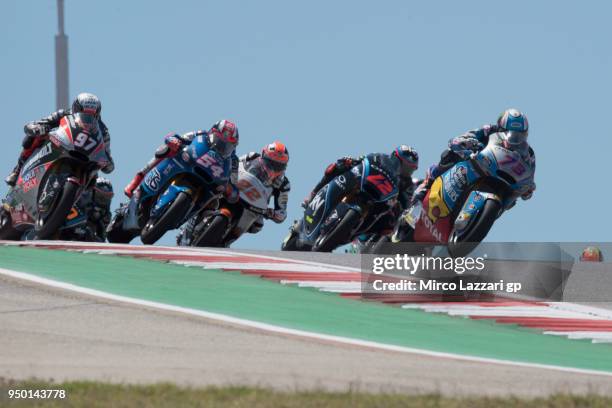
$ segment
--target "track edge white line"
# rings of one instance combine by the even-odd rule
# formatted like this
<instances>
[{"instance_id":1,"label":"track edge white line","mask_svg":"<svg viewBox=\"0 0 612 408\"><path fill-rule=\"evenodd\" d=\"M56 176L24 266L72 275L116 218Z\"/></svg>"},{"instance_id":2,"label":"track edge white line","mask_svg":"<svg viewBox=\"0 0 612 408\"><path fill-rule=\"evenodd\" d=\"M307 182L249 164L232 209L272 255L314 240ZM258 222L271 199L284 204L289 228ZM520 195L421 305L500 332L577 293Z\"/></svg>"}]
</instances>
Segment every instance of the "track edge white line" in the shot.
<instances>
[{"instance_id":1,"label":"track edge white line","mask_svg":"<svg viewBox=\"0 0 612 408\"><path fill-rule=\"evenodd\" d=\"M274 333L339 343L362 347L442 358L447 358L464 361L514 366L541 369L547 369L580 374L605 376L612 377L612 372L544 364L512 361L508 360L463 355L394 345L338 336L287 328L270 324L234 317L222 314L161 303L123 296L88 288L9 269L0 268L0 274L11 277L61 289L114 301L195 316Z\"/></svg>"}]
</instances>

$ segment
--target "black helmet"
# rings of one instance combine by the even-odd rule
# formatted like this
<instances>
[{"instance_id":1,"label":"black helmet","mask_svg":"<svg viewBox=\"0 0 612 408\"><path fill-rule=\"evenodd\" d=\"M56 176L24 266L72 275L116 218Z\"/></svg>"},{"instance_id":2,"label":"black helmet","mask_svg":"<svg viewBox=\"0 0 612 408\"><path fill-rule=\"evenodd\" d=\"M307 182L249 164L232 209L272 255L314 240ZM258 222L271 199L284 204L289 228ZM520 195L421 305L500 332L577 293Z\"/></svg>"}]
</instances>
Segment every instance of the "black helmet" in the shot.
<instances>
[{"instance_id":1,"label":"black helmet","mask_svg":"<svg viewBox=\"0 0 612 408\"><path fill-rule=\"evenodd\" d=\"M406 177L411 176L414 171L418 168L418 164L419 158L417 151L411 147L406 145L400 145L394 149L391 155L399 159L401 172L401 177Z\"/></svg>"}]
</instances>

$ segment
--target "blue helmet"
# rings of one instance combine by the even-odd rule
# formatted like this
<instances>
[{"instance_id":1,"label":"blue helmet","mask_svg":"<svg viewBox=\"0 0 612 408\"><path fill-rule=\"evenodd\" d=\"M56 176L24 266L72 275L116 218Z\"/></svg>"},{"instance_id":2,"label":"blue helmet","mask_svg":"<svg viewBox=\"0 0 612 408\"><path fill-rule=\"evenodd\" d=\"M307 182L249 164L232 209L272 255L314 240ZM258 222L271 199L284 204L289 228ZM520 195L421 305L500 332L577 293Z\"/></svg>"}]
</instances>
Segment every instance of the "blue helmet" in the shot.
<instances>
[{"instance_id":1,"label":"blue helmet","mask_svg":"<svg viewBox=\"0 0 612 408\"><path fill-rule=\"evenodd\" d=\"M404 177L411 176L414 171L418 168L418 164L419 158L417 151L411 147L406 145L400 145L394 149L391 155L398 158L400 163L401 172L401 176Z\"/></svg>"},{"instance_id":2,"label":"blue helmet","mask_svg":"<svg viewBox=\"0 0 612 408\"><path fill-rule=\"evenodd\" d=\"M501 113L497 121L498 126L503 130L507 131L511 131L528 133L529 124L526 115L516 109L510 108Z\"/></svg>"}]
</instances>

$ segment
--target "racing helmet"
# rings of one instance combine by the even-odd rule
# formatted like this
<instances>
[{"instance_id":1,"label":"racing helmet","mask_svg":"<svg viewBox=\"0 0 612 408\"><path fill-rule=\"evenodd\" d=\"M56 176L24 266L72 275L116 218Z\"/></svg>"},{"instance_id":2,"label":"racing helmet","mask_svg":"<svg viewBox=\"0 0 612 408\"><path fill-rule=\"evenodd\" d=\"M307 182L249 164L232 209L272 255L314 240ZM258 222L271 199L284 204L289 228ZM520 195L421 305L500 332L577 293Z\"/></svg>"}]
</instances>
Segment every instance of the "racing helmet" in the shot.
<instances>
[{"instance_id":1,"label":"racing helmet","mask_svg":"<svg viewBox=\"0 0 612 408\"><path fill-rule=\"evenodd\" d=\"M401 177L407 177L411 176L414 171L418 168L418 164L419 158L417 151L411 147L407 145L400 145L393 150L391 156L395 157L399 159L400 167L400 173Z\"/></svg>"},{"instance_id":2,"label":"racing helmet","mask_svg":"<svg viewBox=\"0 0 612 408\"><path fill-rule=\"evenodd\" d=\"M497 121L497 124L501 131L505 131L506 135L505 138L506 142L512 146L517 146L521 145L527 141L529 126L528 120L525 114L516 109L510 108L501 113Z\"/></svg>"},{"instance_id":3,"label":"racing helmet","mask_svg":"<svg viewBox=\"0 0 612 408\"><path fill-rule=\"evenodd\" d=\"M99 118L101 111L101 103L99 99L96 95L89 93L80 93L74 100L72 104L72 114L82 113L91 115L95 117L96 119Z\"/></svg>"},{"instance_id":4,"label":"racing helmet","mask_svg":"<svg viewBox=\"0 0 612 408\"><path fill-rule=\"evenodd\" d=\"M111 181L107 179L99 176L96 180L94 187L94 204L102 208L106 208L110 209L111 201L114 195L113 187Z\"/></svg>"},{"instance_id":5,"label":"racing helmet","mask_svg":"<svg viewBox=\"0 0 612 408\"><path fill-rule=\"evenodd\" d=\"M289 160L289 155L288 150L284 144L279 141L275 141L272 143L267 145L262 149L261 156L263 168L270 180L272 180L284 174Z\"/></svg>"},{"instance_id":6,"label":"racing helmet","mask_svg":"<svg viewBox=\"0 0 612 408\"><path fill-rule=\"evenodd\" d=\"M230 157L237 147L239 140L239 135L237 127L234 123L228 120L220 120L212 126L208 133L208 139L210 148L220 154L224 158Z\"/></svg>"}]
</instances>

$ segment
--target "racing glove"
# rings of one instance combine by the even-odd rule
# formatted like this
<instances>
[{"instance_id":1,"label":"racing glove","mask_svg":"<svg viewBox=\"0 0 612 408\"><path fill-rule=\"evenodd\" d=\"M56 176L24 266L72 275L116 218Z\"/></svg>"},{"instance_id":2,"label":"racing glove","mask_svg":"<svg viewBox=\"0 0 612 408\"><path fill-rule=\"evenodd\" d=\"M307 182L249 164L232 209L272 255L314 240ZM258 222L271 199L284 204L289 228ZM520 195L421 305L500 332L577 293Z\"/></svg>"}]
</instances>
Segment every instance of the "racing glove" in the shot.
<instances>
[{"instance_id":1,"label":"racing glove","mask_svg":"<svg viewBox=\"0 0 612 408\"><path fill-rule=\"evenodd\" d=\"M536 188L536 184L534 183L528 187L521 195L521 198L524 200L528 200L533 197L533 192L534 192Z\"/></svg>"},{"instance_id":2,"label":"racing glove","mask_svg":"<svg viewBox=\"0 0 612 408\"><path fill-rule=\"evenodd\" d=\"M39 137L47 134L50 130L49 126L48 126L44 124L35 123L31 123L25 126L26 134L28 134L28 136Z\"/></svg>"},{"instance_id":3,"label":"racing glove","mask_svg":"<svg viewBox=\"0 0 612 408\"><path fill-rule=\"evenodd\" d=\"M465 160L474 152L482 149L485 146L475 138L468 135L463 135L452 139L449 143L449 148L456 154Z\"/></svg>"},{"instance_id":4,"label":"racing glove","mask_svg":"<svg viewBox=\"0 0 612 408\"><path fill-rule=\"evenodd\" d=\"M286 211L282 210L277 210L272 208L268 208L266 212L265 218L273 221L276 223L282 223L286 218Z\"/></svg>"},{"instance_id":5,"label":"racing glove","mask_svg":"<svg viewBox=\"0 0 612 408\"><path fill-rule=\"evenodd\" d=\"M167 145L169 150L171 154L175 154L179 151L183 144L178 134L169 133L165 138L165 144Z\"/></svg>"}]
</instances>

